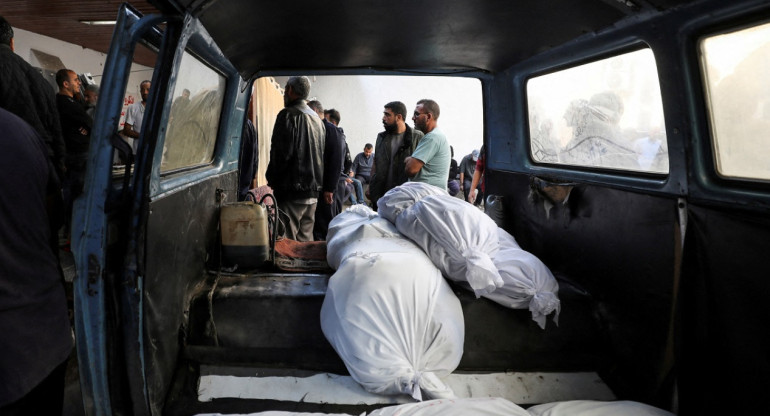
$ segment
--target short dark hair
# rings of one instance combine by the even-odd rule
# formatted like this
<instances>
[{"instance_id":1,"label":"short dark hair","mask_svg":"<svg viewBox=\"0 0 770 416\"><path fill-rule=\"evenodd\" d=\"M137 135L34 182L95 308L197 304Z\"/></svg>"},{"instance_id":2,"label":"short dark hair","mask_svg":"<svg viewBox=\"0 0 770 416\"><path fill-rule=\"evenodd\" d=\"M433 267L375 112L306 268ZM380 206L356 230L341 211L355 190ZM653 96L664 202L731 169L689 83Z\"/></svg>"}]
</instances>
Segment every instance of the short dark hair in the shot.
<instances>
[{"instance_id":1,"label":"short dark hair","mask_svg":"<svg viewBox=\"0 0 770 416\"><path fill-rule=\"evenodd\" d=\"M57 84L60 88L62 88L65 81L69 81L69 73L74 71L64 68L66 69L61 69L57 71L55 79Z\"/></svg>"},{"instance_id":2,"label":"short dark hair","mask_svg":"<svg viewBox=\"0 0 770 416\"><path fill-rule=\"evenodd\" d=\"M7 21L4 17L0 16L0 44L10 45L11 40L15 36L11 25Z\"/></svg>"},{"instance_id":3,"label":"short dark hair","mask_svg":"<svg viewBox=\"0 0 770 416\"><path fill-rule=\"evenodd\" d=\"M328 110L328 113L329 117L335 124L339 124L341 120L341 116L338 110L332 108Z\"/></svg>"},{"instance_id":4,"label":"short dark hair","mask_svg":"<svg viewBox=\"0 0 770 416\"><path fill-rule=\"evenodd\" d=\"M364 149L365 150L369 149L373 149L373 145L370 143L366 143Z\"/></svg>"},{"instance_id":5,"label":"short dark hair","mask_svg":"<svg viewBox=\"0 0 770 416\"><path fill-rule=\"evenodd\" d=\"M440 114L440 109L438 104L434 100L428 99L422 99L417 102L418 105L422 104L424 109L429 113L432 114L435 119L438 119Z\"/></svg>"},{"instance_id":6,"label":"short dark hair","mask_svg":"<svg viewBox=\"0 0 770 416\"><path fill-rule=\"evenodd\" d=\"M326 113L323 108L322 104L317 100L312 100L307 103L307 105L317 113L324 112L324 114Z\"/></svg>"},{"instance_id":7,"label":"short dark hair","mask_svg":"<svg viewBox=\"0 0 770 416\"><path fill-rule=\"evenodd\" d=\"M384 107L391 110L394 114L400 114L405 121L406 119L406 112L407 112L405 104L399 101L394 101L386 104Z\"/></svg>"}]
</instances>

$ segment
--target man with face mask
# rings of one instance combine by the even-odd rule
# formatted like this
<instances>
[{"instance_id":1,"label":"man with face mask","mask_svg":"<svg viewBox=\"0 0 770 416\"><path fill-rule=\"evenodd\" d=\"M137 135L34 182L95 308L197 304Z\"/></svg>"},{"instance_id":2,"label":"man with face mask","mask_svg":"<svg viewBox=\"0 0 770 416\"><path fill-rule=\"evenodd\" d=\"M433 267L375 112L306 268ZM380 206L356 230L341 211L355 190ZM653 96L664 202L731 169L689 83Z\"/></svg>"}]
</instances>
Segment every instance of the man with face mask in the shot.
<instances>
[{"instance_id":1,"label":"man with face mask","mask_svg":"<svg viewBox=\"0 0 770 416\"><path fill-rule=\"evenodd\" d=\"M394 101L385 105L382 120L385 130L378 134L375 145L374 160L371 172L371 180L368 193L373 209L377 210L377 200L389 190L406 182L408 178L405 172L405 159L410 156L423 136L423 133L410 127L405 123L406 115L406 107L402 102Z\"/></svg>"}]
</instances>

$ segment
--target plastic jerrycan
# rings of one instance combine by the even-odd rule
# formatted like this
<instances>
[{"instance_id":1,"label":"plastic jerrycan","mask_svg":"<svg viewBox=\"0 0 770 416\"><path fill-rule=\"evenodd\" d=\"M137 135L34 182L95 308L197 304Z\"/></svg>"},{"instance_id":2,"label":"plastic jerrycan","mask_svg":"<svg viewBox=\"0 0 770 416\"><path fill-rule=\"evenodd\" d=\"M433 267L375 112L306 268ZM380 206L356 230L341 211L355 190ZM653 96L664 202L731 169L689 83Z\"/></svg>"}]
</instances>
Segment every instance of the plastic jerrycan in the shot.
<instances>
[{"instance_id":1,"label":"plastic jerrycan","mask_svg":"<svg viewBox=\"0 0 770 416\"><path fill-rule=\"evenodd\" d=\"M222 264L229 267L236 266L241 270L258 268L269 260L270 248L269 244L267 212L265 206L249 201L223 204L220 211L221 245Z\"/></svg>"}]
</instances>

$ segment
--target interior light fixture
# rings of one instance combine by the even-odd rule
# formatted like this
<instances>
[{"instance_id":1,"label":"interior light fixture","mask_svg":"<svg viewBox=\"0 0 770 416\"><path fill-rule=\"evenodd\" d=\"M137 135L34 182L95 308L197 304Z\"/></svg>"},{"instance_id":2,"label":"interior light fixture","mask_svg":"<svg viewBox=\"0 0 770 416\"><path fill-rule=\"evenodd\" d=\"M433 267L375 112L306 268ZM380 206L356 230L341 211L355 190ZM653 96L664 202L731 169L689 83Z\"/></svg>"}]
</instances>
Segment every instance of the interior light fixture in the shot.
<instances>
[{"instance_id":1,"label":"interior light fixture","mask_svg":"<svg viewBox=\"0 0 770 416\"><path fill-rule=\"evenodd\" d=\"M98 26L105 25L115 25L117 21L113 20L79 20L79 22L85 24Z\"/></svg>"}]
</instances>

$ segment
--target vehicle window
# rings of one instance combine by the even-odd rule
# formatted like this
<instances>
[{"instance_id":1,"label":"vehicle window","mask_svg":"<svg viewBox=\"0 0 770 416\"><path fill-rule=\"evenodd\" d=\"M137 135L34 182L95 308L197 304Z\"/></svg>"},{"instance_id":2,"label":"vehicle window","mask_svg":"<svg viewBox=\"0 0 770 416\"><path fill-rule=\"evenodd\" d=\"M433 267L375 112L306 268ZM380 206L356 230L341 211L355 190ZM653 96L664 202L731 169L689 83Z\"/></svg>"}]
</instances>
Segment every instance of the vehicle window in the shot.
<instances>
[{"instance_id":1,"label":"vehicle window","mask_svg":"<svg viewBox=\"0 0 770 416\"><path fill-rule=\"evenodd\" d=\"M141 41L136 45L128 83L124 91L122 108L117 132L130 150L130 155L127 148L124 154L117 149L113 150L113 176L120 177L126 172L126 164L128 163L128 170L132 168L138 145L138 137L143 127L144 114L143 93L145 98L149 95L147 90L142 91L142 84L151 81L153 76L153 68L157 59L157 48L146 41ZM130 130L126 127L127 122L130 126Z\"/></svg>"},{"instance_id":2,"label":"vehicle window","mask_svg":"<svg viewBox=\"0 0 770 416\"><path fill-rule=\"evenodd\" d=\"M666 136L661 95L654 56L651 50L643 49L533 78L527 82L527 93L531 155L536 162L572 165L658 173L667 173L669 168Z\"/></svg>"},{"instance_id":3,"label":"vehicle window","mask_svg":"<svg viewBox=\"0 0 770 416\"><path fill-rule=\"evenodd\" d=\"M768 69L770 65L770 23L729 33L706 37L700 42L700 48L711 128L715 161L717 172L723 176L735 178L770 179L770 94L770 88L767 79Z\"/></svg>"},{"instance_id":4,"label":"vehicle window","mask_svg":"<svg viewBox=\"0 0 770 416\"><path fill-rule=\"evenodd\" d=\"M173 99L168 121L161 165L161 172L192 166L210 163L213 158L226 83L223 76L201 62L186 51L182 58L178 75L173 94Z\"/></svg>"}]
</instances>

